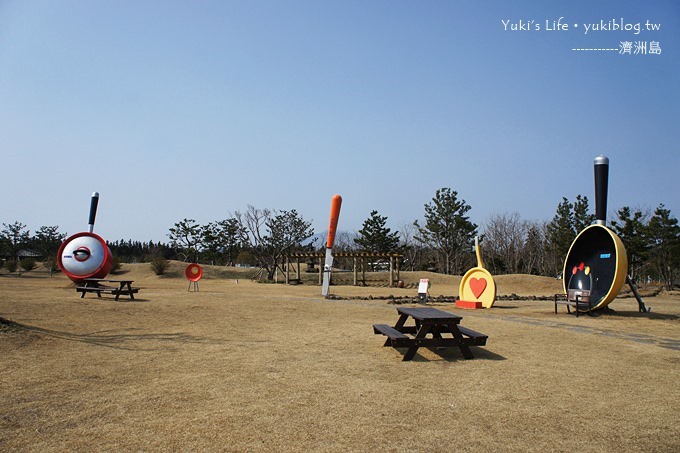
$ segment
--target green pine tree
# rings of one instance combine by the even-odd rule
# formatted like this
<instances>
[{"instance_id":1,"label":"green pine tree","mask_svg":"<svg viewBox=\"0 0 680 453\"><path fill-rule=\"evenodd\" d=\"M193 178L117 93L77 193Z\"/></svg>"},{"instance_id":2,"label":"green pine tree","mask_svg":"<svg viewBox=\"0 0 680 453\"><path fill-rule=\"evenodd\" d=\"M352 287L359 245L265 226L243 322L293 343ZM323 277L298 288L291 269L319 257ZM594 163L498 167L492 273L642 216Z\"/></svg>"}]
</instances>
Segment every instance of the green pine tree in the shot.
<instances>
[{"instance_id":1,"label":"green pine tree","mask_svg":"<svg viewBox=\"0 0 680 453\"><path fill-rule=\"evenodd\" d=\"M464 200L458 198L457 192L447 188L438 189L431 203L425 204L425 224L421 227L417 221L413 224L417 227L420 236L415 239L436 251L440 263L439 268L448 274L462 272L463 263L469 255L469 251L473 242L473 239L477 232L477 225L470 221L467 214L471 208Z\"/></svg>"},{"instance_id":2,"label":"green pine tree","mask_svg":"<svg viewBox=\"0 0 680 453\"><path fill-rule=\"evenodd\" d=\"M633 278L637 277L647 259L649 251L649 247L648 230L645 221L644 214L639 210L632 210L627 205L617 211L618 220L611 222L611 228L617 234L624 244L628 258L628 269L629 275Z\"/></svg>"},{"instance_id":3,"label":"green pine tree","mask_svg":"<svg viewBox=\"0 0 680 453\"><path fill-rule=\"evenodd\" d=\"M370 217L364 221L362 227L354 241L362 250L367 252L390 253L398 251L399 245L399 232L392 232L390 228L386 227L387 217L379 215L377 209L370 212Z\"/></svg>"}]
</instances>

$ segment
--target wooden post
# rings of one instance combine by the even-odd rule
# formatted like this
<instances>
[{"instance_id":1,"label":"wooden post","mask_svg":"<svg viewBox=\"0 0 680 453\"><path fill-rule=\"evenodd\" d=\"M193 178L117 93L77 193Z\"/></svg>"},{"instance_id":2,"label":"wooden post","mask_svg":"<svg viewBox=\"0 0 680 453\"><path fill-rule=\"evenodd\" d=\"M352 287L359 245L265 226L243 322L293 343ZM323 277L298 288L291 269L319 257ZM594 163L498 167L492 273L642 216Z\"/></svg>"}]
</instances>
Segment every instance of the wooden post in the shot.
<instances>
[{"instance_id":1,"label":"wooden post","mask_svg":"<svg viewBox=\"0 0 680 453\"><path fill-rule=\"evenodd\" d=\"M358 276L357 261L357 257L355 256L353 256L353 284L354 286L358 286Z\"/></svg>"},{"instance_id":2,"label":"wooden post","mask_svg":"<svg viewBox=\"0 0 680 453\"><path fill-rule=\"evenodd\" d=\"M394 260L393 256L390 256L389 261L389 278L388 287L392 287L394 282L393 280L394 264Z\"/></svg>"},{"instance_id":3,"label":"wooden post","mask_svg":"<svg viewBox=\"0 0 680 453\"><path fill-rule=\"evenodd\" d=\"M366 286L366 257L364 256L361 257L362 269L362 285L365 286Z\"/></svg>"},{"instance_id":4,"label":"wooden post","mask_svg":"<svg viewBox=\"0 0 680 453\"><path fill-rule=\"evenodd\" d=\"M319 256L318 260L319 270L318 284L321 285L322 285L323 277L323 266L324 268L323 261L323 256Z\"/></svg>"},{"instance_id":5,"label":"wooden post","mask_svg":"<svg viewBox=\"0 0 680 453\"><path fill-rule=\"evenodd\" d=\"M302 281L300 267L300 258L298 257L296 258L296 262L297 278L299 283L303 282Z\"/></svg>"},{"instance_id":6,"label":"wooden post","mask_svg":"<svg viewBox=\"0 0 680 453\"><path fill-rule=\"evenodd\" d=\"M396 259L396 281L399 282L400 280L400 256L397 256Z\"/></svg>"},{"instance_id":7,"label":"wooden post","mask_svg":"<svg viewBox=\"0 0 680 453\"><path fill-rule=\"evenodd\" d=\"M289 272L290 274L289 267L289 256L286 256L285 259L285 284L288 285L289 283Z\"/></svg>"}]
</instances>

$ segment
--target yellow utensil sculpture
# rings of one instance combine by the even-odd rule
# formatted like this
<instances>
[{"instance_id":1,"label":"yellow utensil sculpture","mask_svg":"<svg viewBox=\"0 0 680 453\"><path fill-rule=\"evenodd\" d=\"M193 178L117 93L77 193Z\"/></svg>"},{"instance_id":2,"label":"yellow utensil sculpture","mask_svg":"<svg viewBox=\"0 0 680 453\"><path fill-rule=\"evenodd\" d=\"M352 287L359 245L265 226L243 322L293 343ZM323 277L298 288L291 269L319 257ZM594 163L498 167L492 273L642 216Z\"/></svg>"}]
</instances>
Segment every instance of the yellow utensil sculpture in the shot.
<instances>
[{"instance_id":1,"label":"yellow utensil sculpture","mask_svg":"<svg viewBox=\"0 0 680 453\"><path fill-rule=\"evenodd\" d=\"M478 238L475 236L475 249L477 260L477 267L472 268L466 272L461 281L459 289L459 297L460 301L471 302L480 302L484 308L491 308L495 302L496 292L496 286L492 276L484 267L479 244Z\"/></svg>"}]
</instances>

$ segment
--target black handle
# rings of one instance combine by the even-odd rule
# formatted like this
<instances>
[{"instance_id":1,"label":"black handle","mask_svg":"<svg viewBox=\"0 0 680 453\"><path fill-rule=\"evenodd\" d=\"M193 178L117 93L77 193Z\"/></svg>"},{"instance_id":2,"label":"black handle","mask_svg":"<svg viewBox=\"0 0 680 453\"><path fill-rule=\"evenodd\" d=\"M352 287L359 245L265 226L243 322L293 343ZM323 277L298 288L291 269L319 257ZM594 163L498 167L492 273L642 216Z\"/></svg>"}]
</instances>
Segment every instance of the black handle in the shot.
<instances>
[{"instance_id":1,"label":"black handle","mask_svg":"<svg viewBox=\"0 0 680 453\"><path fill-rule=\"evenodd\" d=\"M89 220L88 224L91 228L90 227L90 232L92 231L92 227L94 226L97 209L99 198L99 193L95 192L92 195L89 216Z\"/></svg>"},{"instance_id":2,"label":"black handle","mask_svg":"<svg viewBox=\"0 0 680 453\"><path fill-rule=\"evenodd\" d=\"M609 159L602 155L595 158L594 166L595 186L595 198L596 222L602 225L606 225L607 209L608 179Z\"/></svg>"}]
</instances>

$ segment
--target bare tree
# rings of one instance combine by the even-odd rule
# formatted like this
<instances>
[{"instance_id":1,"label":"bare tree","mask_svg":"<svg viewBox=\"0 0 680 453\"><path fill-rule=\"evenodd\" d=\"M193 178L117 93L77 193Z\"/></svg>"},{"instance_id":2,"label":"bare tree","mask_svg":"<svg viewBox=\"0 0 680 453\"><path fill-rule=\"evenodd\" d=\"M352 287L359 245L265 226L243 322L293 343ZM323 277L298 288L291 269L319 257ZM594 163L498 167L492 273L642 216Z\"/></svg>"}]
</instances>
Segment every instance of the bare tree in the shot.
<instances>
[{"instance_id":1,"label":"bare tree","mask_svg":"<svg viewBox=\"0 0 680 453\"><path fill-rule=\"evenodd\" d=\"M664 205L660 204L655 210L653 215L650 219L647 227L651 248L650 254L651 262L664 282L668 290L672 290L674 286L674 276L677 269L680 264L680 226L678 221Z\"/></svg>"},{"instance_id":2,"label":"bare tree","mask_svg":"<svg viewBox=\"0 0 680 453\"><path fill-rule=\"evenodd\" d=\"M546 234L547 222L531 222L527 224L526 239L524 245L522 273L530 274L547 275L546 258Z\"/></svg>"},{"instance_id":3,"label":"bare tree","mask_svg":"<svg viewBox=\"0 0 680 453\"><path fill-rule=\"evenodd\" d=\"M351 252L356 250L355 238L358 236L355 232L341 231L337 231L336 234L334 244L334 250L338 251L347 252ZM321 237L322 238L321 243L325 245L327 234L329 232L325 231Z\"/></svg>"},{"instance_id":4,"label":"bare tree","mask_svg":"<svg viewBox=\"0 0 680 453\"><path fill-rule=\"evenodd\" d=\"M294 249L303 247L303 243L313 237L314 233L310 222L304 220L295 210L285 211L275 211L267 209L258 209L248 204L247 212L243 213L236 211L234 215L245 234L245 239L251 246L251 251L256 258L260 266L267 271L267 276L269 280L273 279L276 270L281 261L282 256Z\"/></svg>"},{"instance_id":5,"label":"bare tree","mask_svg":"<svg viewBox=\"0 0 680 453\"><path fill-rule=\"evenodd\" d=\"M418 235L418 229L414 223L407 224L403 224L399 232L402 250L404 255L404 261L405 267L412 271L420 267L422 254L422 248L416 238L417 233Z\"/></svg>"},{"instance_id":6,"label":"bare tree","mask_svg":"<svg viewBox=\"0 0 680 453\"><path fill-rule=\"evenodd\" d=\"M528 227L527 223L522 221L519 214L515 212L510 214L495 215L491 216L484 229L484 251L492 257L488 261L494 273L520 273L522 261L524 253L524 248Z\"/></svg>"}]
</instances>

